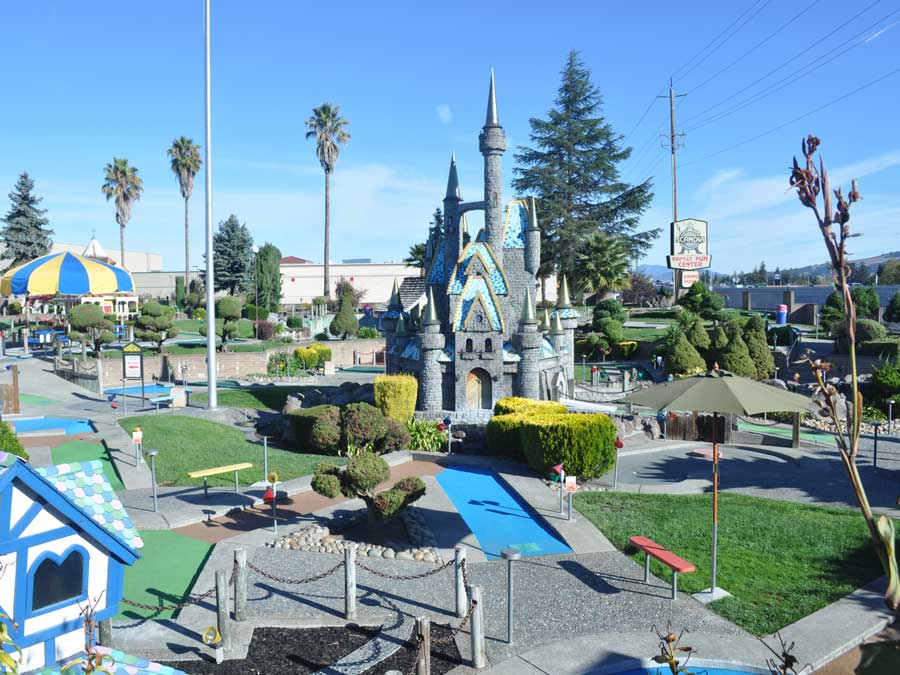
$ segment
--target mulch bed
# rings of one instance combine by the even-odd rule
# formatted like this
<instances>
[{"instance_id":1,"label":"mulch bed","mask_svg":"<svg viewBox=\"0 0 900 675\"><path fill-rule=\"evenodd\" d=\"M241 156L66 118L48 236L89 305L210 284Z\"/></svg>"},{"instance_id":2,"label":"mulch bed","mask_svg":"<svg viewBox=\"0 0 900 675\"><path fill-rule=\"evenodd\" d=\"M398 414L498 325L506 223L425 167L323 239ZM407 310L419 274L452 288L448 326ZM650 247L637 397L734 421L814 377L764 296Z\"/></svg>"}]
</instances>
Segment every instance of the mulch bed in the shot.
<instances>
[{"instance_id":1,"label":"mulch bed","mask_svg":"<svg viewBox=\"0 0 900 675\"><path fill-rule=\"evenodd\" d=\"M192 675L277 675L288 674L304 675L317 672L357 649L373 638L379 629L370 627L359 627L341 628L328 628L306 629L257 628L254 632L246 660L227 660L218 665L212 660L170 662L166 664Z\"/></svg>"},{"instance_id":2,"label":"mulch bed","mask_svg":"<svg viewBox=\"0 0 900 675\"><path fill-rule=\"evenodd\" d=\"M404 646L388 658L366 671L363 675L382 675L391 670L396 670L405 673L414 672L415 658L417 654L415 646L408 641ZM448 644L440 645L433 643L431 653L431 675L443 675L463 663L455 643L452 641ZM450 635L450 626L431 624L431 635L433 640L447 639Z\"/></svg>"}]
</instances>

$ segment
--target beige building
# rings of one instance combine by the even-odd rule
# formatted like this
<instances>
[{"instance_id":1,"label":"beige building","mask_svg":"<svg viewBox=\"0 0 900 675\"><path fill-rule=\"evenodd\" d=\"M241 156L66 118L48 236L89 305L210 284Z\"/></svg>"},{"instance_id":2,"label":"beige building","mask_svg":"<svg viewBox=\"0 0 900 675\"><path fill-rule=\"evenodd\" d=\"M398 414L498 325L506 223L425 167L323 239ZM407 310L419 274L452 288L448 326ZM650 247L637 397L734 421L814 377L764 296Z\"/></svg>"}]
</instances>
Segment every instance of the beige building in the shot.
<instances>
[{"instance_id":1,"label":"beige building","mask_svg":"<svg viewBox=\"0 0 900 675\"><path fill-rule=\"evenodd\" d=\"M75 244L56 242L52 244L51 253L67 252L79 255L90 255L99 259L105 259L113 264L119 265L120 252L118 248L105 250L93 237L87 248L82 244ZM163 269L162 255L156 253L131 251L125 250L125 269L133 273L158 271ZM103 254L91 253L92 246Z\"/></svg>"},{"instance_id":2,"label":"beige building","mask_svg":"<svg viewBox=\"0 0 900 675\"><path fill-rule=\"evenodd\" d=\"M335 287L342 278L348 280L355 288L366 290L362 303L384 303L390 298L394 282L401 283L404 277L420 277L420 269L401 263L331 263L329 267L333 298ZM294 262L297 258L289 257L282 259L281 269L282 281L282 304L287 306L313 302L313 298L323 296L324 274L324 265L305 262Z\"/></svg>"}]
</instances>

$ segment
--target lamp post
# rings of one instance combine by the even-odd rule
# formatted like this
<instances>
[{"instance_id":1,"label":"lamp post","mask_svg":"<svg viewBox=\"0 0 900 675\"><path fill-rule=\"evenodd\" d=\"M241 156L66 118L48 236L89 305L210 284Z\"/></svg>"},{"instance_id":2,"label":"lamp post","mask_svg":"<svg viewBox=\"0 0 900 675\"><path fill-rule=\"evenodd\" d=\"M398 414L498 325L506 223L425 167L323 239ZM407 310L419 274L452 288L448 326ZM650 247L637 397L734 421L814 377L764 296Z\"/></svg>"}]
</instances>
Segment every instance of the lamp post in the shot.
<instances>
[{"instance_id":1,"label":"lamp post","mask_svg":"<svg viewBox=\"0 0 900 675\"><path fill-rule=\"evenodd\" d=\"M157 486L155 474L155 458L160 450L156 449L151 449L146 451L151 463L151 480L152 486L153 508L154 512L158 512L158 505Z\"/></svg>"},{"instance_id":2,"label":"lamp post","mask_svg":"<svg viewBox=\"0 0 900 675\"><path fill-rule=\"evenodd\" d=\"M888 401L888 433L891 434L892 432L892 408L896 400L892 399Z\"/></svg>"},{"instance_id":3,"label":"lamp post","mask_svg":"<svg viewBox=\"0 0 900 675\"><path fill-rule=\"evenodd\" d=\"M513 644L513 617L514 613L513 598L513 561L521 559L521 552L513 548L504 548L501 552L501 557L507 561L507 640L507 644Z\"/></svg>"},{"instance_id":4,"label":"lamp post","mask_svg":"<svg viewBox=\"0 0 900 675\"><path fill-rule=\"evenodd\" d=\"M258 259L259 247L253 244L252 251L254 255L255 267L255 281L254 285L255 289L255 315L254 319L255 335L257 341L259 337L258 333L259 313L259 268Z\"/></svg>"}]
</instances>

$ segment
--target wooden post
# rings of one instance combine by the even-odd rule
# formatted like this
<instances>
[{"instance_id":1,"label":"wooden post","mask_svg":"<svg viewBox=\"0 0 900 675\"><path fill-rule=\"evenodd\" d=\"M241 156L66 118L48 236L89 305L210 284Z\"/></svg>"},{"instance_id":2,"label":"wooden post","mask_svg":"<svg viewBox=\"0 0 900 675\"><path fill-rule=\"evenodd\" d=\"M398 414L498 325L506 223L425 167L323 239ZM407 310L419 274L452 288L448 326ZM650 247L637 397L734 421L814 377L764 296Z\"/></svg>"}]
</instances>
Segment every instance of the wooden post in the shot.
<instances>
[{"instance_id":1,"label":"wooden post","mask_svg":"<svg viewBox=\"0 0 900 675\"><path fill-rule=\"evenodd\" d=\"M4 412L20 413L20 401L19 378L19 369L18 365L12 365L11 369L12 379L12 397L13 405L11 408L7 402Z\"/></svg>"},{"instance_id":2,"label":"wooden post","mask_svg":"<svg viewBox=\"0 0 900 675\"><path fill-rule=\"evenodd\" d=\"M229 605L228 588L226 574L223 570L218 570L215 575L216 589L216 597L217 627L221 636L221 645L224 650L229 650L231 645L230 636Z\"/></svg>"},{"instance_id":3,"label":"wooden post","mask_svg":"<svg viewBox=\"0 0 900 675\"><path fill-rule=\"evenodd\" d=\"M471 619L470 630L472 667L480 669L486 666L485 641L483 619L482 592L482 588L477 586L471 586L470 591L472 602L476 603Z\"/></svg>"},{"instance_id":4,"label":"wooden post","mask_svg":"<svg viewBox=\"0 0 900 675\"><path fill-rule=\"evenodd\" d=\"M352 620L356 618L356 569L355 565L356 553L356 544L345 543L344 556L345 588L345 619Z\"/></svg>"},{"instance_id":5,"label":"wooden post","mask_svg":"<svg viewBox=\"0 0 900 675\"><path fill-rule=\"evenodd\" d=\"M800 413L798 412L793 413L792 426L792 448L800 448Z\"/></svg>"},{"instance_id":6,"label":"wooden post","mask_svg":"<svg viewBox=\"0 0 900 675\"><path fill-rule=\"evenodd\" d=\"M416 675L430 675L431 671L430 654L431 649L430 626L430 619L427 617L417 617L415 621L416 623L416 635L421 637L416 664Z\"/></svg>"},{"instance_id":7,"label":"wooden post","mask_svg":"<svg viewBox=\"0 0 900 675\"><path fill-rule=\"evenodd\" d=\"M237 548L234 552L234 558L236 565L235 586L234 591L235 595L234 614L235 621L244 621L246 617L247 590L248 580L247 557L246 549L242 548Z\"/></svg>"},{"instance_id":8,"label":"wooden post","mask_svg":"<svg viewBox=\"0 0 900 675\"><path fill-rule=\"evenodd\" d=\"M460 618L464 617L468 608L468 601L463 571L463 567L466 563L466 553L465 548L461 545L455 546L455 573L456 609L457 617Z\"/></svg>"},{"instance_id":9,"label":"wooden post","mask_svg":"<svg viewBox=\"0 0 900 675\"><path fill-rule=\"evenodd\" d=\"M112 635L111 618L103 619L98 623L99 637L99 644L105 647L112 648Z\"/></svg>"}]
</instances>

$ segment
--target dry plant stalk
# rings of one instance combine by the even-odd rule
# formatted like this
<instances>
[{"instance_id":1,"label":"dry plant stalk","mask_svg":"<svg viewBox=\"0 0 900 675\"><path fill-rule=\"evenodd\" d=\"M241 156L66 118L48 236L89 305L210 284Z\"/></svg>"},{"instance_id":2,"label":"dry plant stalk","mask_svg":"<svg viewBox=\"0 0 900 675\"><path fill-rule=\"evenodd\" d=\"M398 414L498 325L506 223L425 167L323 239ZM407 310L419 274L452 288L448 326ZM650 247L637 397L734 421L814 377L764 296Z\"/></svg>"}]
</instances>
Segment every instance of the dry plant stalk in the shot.
<instances>
[{"instance_id":1,"label":"dry plant stalk","mask_svg":"<svg viewBox=\"0 0 900 675\"><path fill-rule=\"evenodd\" d=\"M900 583L894 546L895 536L893 522L883 514L876 523L856 463L858 454L863 402L859 389L855 345L856 311L849 284L850 268L846 247L849 239L861 235L850 231L850 206L861 199L855 178L850 192L845 199L840 188L832 192L827 172L820 157L818 169L813 158L821 140L810 134L802 143L803 165L794 158L789 184L796 189L800 203L813 211L829 254L833 282L837 292L843 297L851 372L852 402L845 406L846 426L841 425L839 412L840 398L836 387L825 380L831 365L807 354L804 360L810 365L823 399L819 404L826 412L834 425L837 445L843 465L853 488L872 540L873 545L889 580L885 601L892 610L900 614Z\"/></svg>"},{"instance_id":2,"label":"dry plant stalk","mask_svg":"<svg viewBox=\"0 0 900 675\"><path fill-rule=\"evenodd\" d=\"M696 650L689 646L680 646L680 641L687 630L683 628L677 636L672 629L671 624L667 622L665 634L654 626L652 630L656 633L660 641L659 645L660 653L654 656L652 660L657 663L668 665L671 675L696 675L691 671L687 669L687 665L692 655ZM678 660L679 652L687 655L683 663Z\"/></svg>"},{"instance_id":3,"label":"dry plant stalk","mask_svg":"<svg viewBox=\"0 0 900 675\"><path fill-rule=\"evenodd\" d=\"M84 675L95 673L104 673L108 675L112 675L110 668L114 668L115 660L111 655L97 652L95 639L97 623L95 619L96 611L103 593L92 602L88 602L81 610L82 620L85 637L84 654L68 662L59 671L64 674L71 669L77 666L81 668L80 672Z\"/></svg>"}]
</instances>

